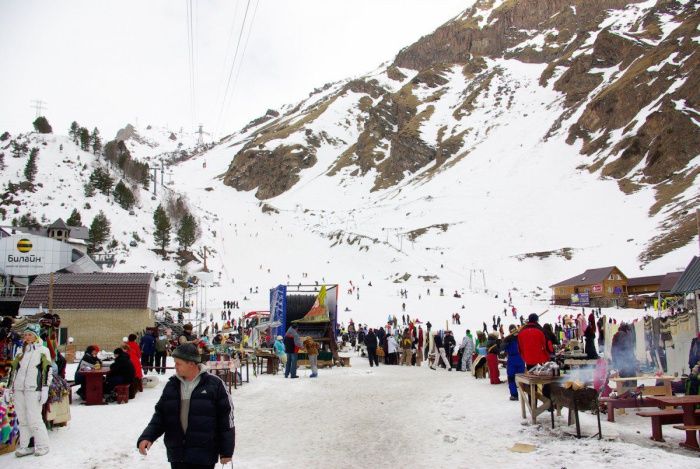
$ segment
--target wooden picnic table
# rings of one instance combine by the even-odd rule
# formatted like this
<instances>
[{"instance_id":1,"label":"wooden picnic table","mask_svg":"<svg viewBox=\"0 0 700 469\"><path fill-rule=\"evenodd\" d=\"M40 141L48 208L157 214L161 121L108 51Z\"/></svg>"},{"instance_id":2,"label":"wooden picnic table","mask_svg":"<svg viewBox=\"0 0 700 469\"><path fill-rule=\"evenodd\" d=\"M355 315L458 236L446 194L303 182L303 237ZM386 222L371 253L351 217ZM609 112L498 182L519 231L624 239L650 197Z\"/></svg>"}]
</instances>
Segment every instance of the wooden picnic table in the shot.
<instances>
[{"instance_id":1,"label":"wooden picnic table","mask_svg":"<svg viewBox=\"0 0 700 469\"><path fill-rule=\"evenodd\" d=\"M610 378L616 385L617 398L606 397L600 399L600 403L607 405L607 419L610 423L615 421L615 409L623 409L620 414L625 414L624 409L633 408L658 407L658 402L653 399L657 396L672 396L672 391L671 382L676 378L671 376L662 376L647 375L621 378ZM638 384L631 386L624 385L626 382L636 380L658 380L663 381L663 385L656 386L656 385L641 387L641 396L619 397L629 390L637 390Z\"/></svg>"},{"instance_id":2,"label":"wooden picnic table","mask_svg":"<svg viewBox=\"0 0 700 469\"><path fill-rule=\"evenodd\" d=\"M680 428L686 432L686 441L679 444L686 448L696 451L700 451L700 446L698 442L697 433L700 426L700 419L695 411L695 406L700 404L700 395L689 395L685 396L658 396L654 398L658 402L667 406L680 406L683 411L683 424Z\"/></svg>"},{"instance_id":3,"label":"wooden picnic table","mask_svg":"<svg viewBox=\"0 0 700 469\"><path fill-rule=\"evenodd\" d=\"M629 381L648 380L662 381L663 385L645 386L642 389L642 395L661 396L672 396L672 388L671 383L677 378L670 376L642 375L644 376L625 377L611 378L611 381L616 382L616 390L619 394L623 394L626 390L638 388L638 384L636 384L631 386L623 384Z\"/></svg>"},{"instance_id":4,"label":"wooden picnic table","mask_svg":"<svg viewBox=\"0 0 700 469\"><path fill-rule=\"evenodd\" d=\"M104 397L104 377L109 373L109 369L102 368L98 370L89 370L81 371L85 380L85 405L100 405L105 404Z\"/></svg>"},{"instance_id":5,"label":"wooden picnic table","mask_svg":"<svg viewBox=\"0 0 700 469\"><path fill-rule=\"evenodd\" d=\"M532 423L536 424L537 418L540 414L551 408L551 400L543 395L539 387L561 381L561 377L547 376L538 376L523 373L515 375L515 379L516 385L519 391L519 395L521 406L522 418L527 419L526 407L530 414ZM539 400L542 404L537 406ZM525 403L529 398L529 404Z\"/></svg>"}]
</instances>

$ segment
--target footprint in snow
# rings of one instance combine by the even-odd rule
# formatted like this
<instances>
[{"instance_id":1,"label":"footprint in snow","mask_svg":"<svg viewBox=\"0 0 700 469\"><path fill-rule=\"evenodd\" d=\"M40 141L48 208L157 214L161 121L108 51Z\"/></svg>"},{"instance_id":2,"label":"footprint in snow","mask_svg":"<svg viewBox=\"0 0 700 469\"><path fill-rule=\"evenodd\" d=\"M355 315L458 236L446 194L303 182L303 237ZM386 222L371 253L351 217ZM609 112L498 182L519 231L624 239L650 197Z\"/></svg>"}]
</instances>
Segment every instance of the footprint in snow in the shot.
<instances>
[{"instance_id":1,"label":"footprint in snow","mask_svg":"<svg viewBox=\"0 0 700 469\"><path fill-rule=\"evenodd\" d=\"M449 435L444 435L443 440L444 442L448 443L452 443L456 442L458 438L457 437L453 437Z\"/></svg>"}]
</instances>

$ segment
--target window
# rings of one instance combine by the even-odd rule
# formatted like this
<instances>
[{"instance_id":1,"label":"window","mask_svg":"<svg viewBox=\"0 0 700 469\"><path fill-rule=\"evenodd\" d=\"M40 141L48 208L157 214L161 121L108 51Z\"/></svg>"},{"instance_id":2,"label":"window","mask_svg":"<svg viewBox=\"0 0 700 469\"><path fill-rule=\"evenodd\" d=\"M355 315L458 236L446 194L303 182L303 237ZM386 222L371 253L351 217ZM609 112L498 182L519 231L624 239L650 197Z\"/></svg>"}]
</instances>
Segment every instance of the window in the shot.
<instances>
[{"instance_id":1,"label":"window","mask_svg":"<svg viewBox=\"0 0 700 469\"><path fill-rule=\"evenodd\" d=\"M610 293L614 292L613 291L612 287L608 286L607 288L607 292Z\"/></svg>"},{"instance_id":2,"label":"window","mask_svg":"<svg viewBox=\"0 0 700 469\"><path fill-rule=\"evenodd\" d=\"M68 338L68 328L66 327L63 327L59 328L59 345L63 345L67 344Z\"/></svg>"}]
</instances>

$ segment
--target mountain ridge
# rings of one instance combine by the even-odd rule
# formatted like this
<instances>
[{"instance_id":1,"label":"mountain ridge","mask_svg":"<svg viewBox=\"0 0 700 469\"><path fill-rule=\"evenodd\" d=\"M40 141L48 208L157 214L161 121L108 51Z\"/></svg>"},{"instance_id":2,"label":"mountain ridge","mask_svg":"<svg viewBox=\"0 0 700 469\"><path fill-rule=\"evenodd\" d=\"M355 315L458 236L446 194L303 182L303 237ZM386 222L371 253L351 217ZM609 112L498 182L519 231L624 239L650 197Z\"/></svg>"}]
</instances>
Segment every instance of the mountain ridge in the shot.
<instances>
[{"instance_id":1,"label":"mountain ridge","mask_svg":"<svg viewBox=\"0 0 700 469\"><path fill-rule=\"evenodd\" d=\"M582 1L483 0L398 53L394 61L373 75L328 85L277 118L267 119L261 128L248 128L247 143L234 155L223 182L241 191L255 190L258 199L272 199L291 190L300 180L300 173L323 163L326 176L343 179L374 175L371 192L393 189L405 180L421 180L454 166L487 139L496 123L474 120L473 109L494 98L494 105L506 114L519 91L512 74L504 80L503 60L543 66L536 83L559 94L543 106L556 109L542 140L561 139L582 159L579 166L602 179L615 179L622 193L631 194L647 186L653 187L656 200L647 208L650 218L662 213L658 232L638 256L643 264L687 243L693 238L691 209L700 203L700 194L691 191L698 174L696 158L700 148L700 130L696 120L700 73L697 55L699 11L694 2L606 0L594 3ZM317 158L323 144L331 145L336 156L330 160ZM436 111L448 93L453 93L449 113ZM342 111L335 110L342 101L351 101ZM338 116L328 122L329 108Z\"/></svg>"}]
</instances>

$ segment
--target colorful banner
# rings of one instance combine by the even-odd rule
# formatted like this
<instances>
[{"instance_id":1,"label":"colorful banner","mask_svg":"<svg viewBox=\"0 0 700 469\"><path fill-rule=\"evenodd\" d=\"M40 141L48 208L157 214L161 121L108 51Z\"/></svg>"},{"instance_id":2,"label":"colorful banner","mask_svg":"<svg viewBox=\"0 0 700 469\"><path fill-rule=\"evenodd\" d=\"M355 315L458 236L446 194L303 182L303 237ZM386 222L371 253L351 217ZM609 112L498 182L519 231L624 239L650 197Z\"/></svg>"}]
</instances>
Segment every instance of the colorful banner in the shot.
<instances>
[{"instance_id":1,"label":"colorful banner","mask_svg":"<svg viewBox=\"0 0 700 469\"><path fill-rule=\"evenodd\" d=\"M577 293L571 295L571 304L574 305L586 306L589 305L590 301L589 293L587 292Z\"/></svg>"},{"instance_id":2,"label":"colorful banner","mask_svg":"<svg viewBox=\"0 0 700 469\"><path fill-rule=\"evenodd\" d=\"M275 335L284 335L286 332L285 328L286 322L286 301L287 287L284 285L279 285L275 288L270 290L270 322L279 321L280 325L276 328Z\"/></svg>"}]
</instances>

